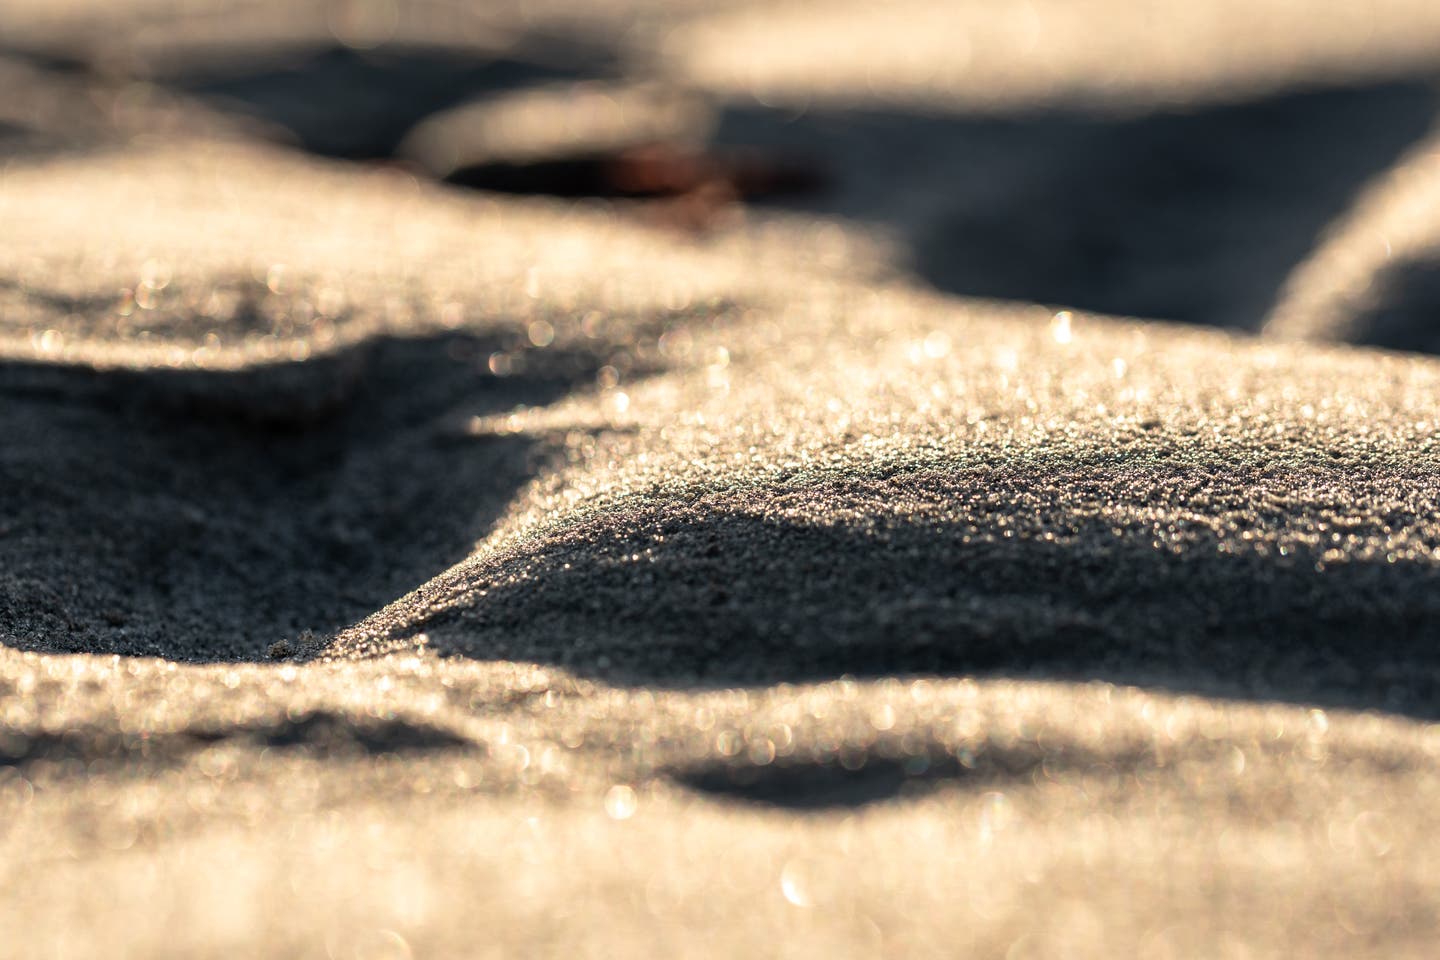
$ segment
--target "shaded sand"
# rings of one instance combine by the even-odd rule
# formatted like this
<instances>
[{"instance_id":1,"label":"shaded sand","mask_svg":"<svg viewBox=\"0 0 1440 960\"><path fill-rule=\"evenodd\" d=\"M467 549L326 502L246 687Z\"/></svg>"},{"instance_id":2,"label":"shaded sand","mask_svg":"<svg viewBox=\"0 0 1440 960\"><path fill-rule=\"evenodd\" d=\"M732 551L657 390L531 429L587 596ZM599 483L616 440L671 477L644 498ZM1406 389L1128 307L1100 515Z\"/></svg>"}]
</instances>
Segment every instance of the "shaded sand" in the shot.
<instances>
[{"instance_id":1,"label":"shaded sand","mask_svg":"<svg viewBox=\"0 0 1440 960\"><path fill-rule=\"evenodd\" d=\"M767 47L751 37L753 12L636 4L353 22L319 7L33 4L7 2L3 65L15 91L0 121L0 956L1430 957L1440 931L1440 521L1440 360L1324 341L1434 348L1433 17L1428 4L1375 3L1368 32L1273 1L1234 21L1113 16L1093 49L1046 39L1062 4L1016 5L982 30L958 7L923 7L881 32L870 9L788 6L772 23L810 42ZM564 160L625 141L637 119L602 111L567 129L556 71L595 81L585 95L689 77L686 103L712 119L716 143L819 158L829 190L776 207L500 196L438 184L390 153L417 124L487 148L500 140L464 125L533 102L503 145ZM885 59L917 29L942 21L978 50L1015 17L1035 23L1051 73L1018 79L979 60L920 97L910 62ZM449 102L395 100L369 118L323 77L403 76L423 88L437 62L474 81ZM820 56L845 28L877 34L850 62ZM724 54L764 65L777 89L741 85ZM1097 81L1096 49L1135 53ZM377 29L393 46L370 59L352 49ZM814 95L808 119L785 96Z\"/></svg>"}]
</instances>

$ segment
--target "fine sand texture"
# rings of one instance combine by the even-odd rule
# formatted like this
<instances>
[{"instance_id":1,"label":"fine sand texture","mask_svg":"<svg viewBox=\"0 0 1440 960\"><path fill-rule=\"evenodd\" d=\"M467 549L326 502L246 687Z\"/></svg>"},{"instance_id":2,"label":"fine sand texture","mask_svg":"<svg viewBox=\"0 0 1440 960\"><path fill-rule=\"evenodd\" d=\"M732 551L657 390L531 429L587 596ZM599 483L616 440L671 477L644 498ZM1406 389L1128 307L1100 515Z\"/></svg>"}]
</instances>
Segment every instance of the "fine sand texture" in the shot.
<instances>
[{"instance_id":1,"label":"fine sand texture","mask_svg":"<svg viewBox=\"0 0 1440 960\"><path fill-rule=\"evenodd\" d=\"M1295 0L991 0L756 4L611 0L595 4L0 0L0 958L317 957L1430 958L1440 938L1440 342L1440 4L1416 0L1326 6Z\"/></svg>"}]
</instances>

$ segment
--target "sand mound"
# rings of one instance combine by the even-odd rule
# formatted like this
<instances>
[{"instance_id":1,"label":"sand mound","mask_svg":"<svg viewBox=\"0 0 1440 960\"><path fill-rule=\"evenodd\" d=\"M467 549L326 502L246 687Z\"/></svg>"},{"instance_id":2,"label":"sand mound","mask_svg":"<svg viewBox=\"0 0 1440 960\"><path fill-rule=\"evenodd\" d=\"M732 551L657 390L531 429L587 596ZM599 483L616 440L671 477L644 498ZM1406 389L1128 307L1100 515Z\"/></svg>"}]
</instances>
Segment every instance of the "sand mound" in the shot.
<instances>
[{"instance_id":1,"label":"sand mound","mask_svg":"<svg viewBox=\"0 0 1440 960\"><path fill-rule=\"evenodd\" d=\"M1062 42L1057 28L1098 5L1016 4L995 18L919 4L883 32L874 10L627 3L477 14L420 5L37 5L0 1L12 95L0 114L0 855L0 956L539 956L1430 956L1436 938L1440 547L1440 360L1313 340L1431 349L1433 18L1429 4L1372 4L1369 31L1280 0L1169 19L1174 4L1115 14L1102 43ZM495 104L557 107L557 83L579 82L595 113L569 130L564 111L533 115L537 156L637 147L623 92L679 83L715 126L698 190L641 201L581 195L552 168L526 197L438 184L394 152L416 126L474 146ZM722 157L748 143L750 170L810 169L827 188L771 207L740 205ZM831 55L856 30L874 40L851 59Z\"/></svg>"}]
</instances>

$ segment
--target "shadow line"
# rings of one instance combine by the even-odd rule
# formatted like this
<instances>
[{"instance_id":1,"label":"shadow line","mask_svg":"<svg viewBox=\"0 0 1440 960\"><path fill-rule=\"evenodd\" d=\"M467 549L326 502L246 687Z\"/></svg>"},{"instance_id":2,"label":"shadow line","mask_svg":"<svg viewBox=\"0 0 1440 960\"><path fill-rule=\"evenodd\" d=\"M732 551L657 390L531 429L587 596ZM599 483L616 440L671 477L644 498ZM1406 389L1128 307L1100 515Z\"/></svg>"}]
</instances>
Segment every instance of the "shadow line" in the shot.
<instances>
[{"instance_id":1,"label":"shadow line","mask_svg":"<svg viewBox=\"0 0 1440 960\"><path fill-rule=\"evenodd\" d=\"M729 111L717 136L721 143L750 144L824 157L835 189L801 209L884 225L909 247L916 273L940 290L965 296L1015 300L1122 315L1258 330L1294 267L1303 260L1363 187L1433 128L1440 100L1430 77L1279 94L1233 103L1120 116L1055 108L988 117L812 110L799 117L754 108Z\"/></svg>"},{"instance_id":2,"label":"shadow line","mask_svg":"<svg viewBox=\"0 0 1440 960\"><path fill-rule=\"evenodd\" d=\"M463 558L548 454L543 441L518 435L477 435L467 429L470 417L548 403L590 386L607 357L606 347L529 350L523 373L496 377L485 364L492 351L513 349L512 337L455 334L412 339L380 338L316 359L234 371L112 370L40 363L0 362L0 642L20 649L164 656L184 660L262 659L271 644L311 632L318 640L391 601Z\"/></svg>"},{"instance_id":3,"label":"shadow line","mask_svg":"<svg viewBox=\"0 0 1440 960\"><path fill-rule=\"evenodd\" d=\"M222 75L208 75L199 71L163 78L168 87L203 99L213 106L251 116L284 130L302 149L324 156L356 160L392 158L403 137L423 118L477 96L539 83L581 79L586 74L582 62L593 72L601 66L586 59L565 69L531 60L484 56L469 52L394 46L362 51L336 46L276 64L259 64L248 70L234 69Z\"/></svg>"},{"instance_id":4,"label":"shadow line","mask_svg":"<svg viewBox=\"0 0 1440 960\"><path fill-rule=\"evenodd\" d=\"M1173 534L1096 509L1078 483L1072 500L1053 501L1054 475L983 469L939 479L901 476L905 496L933 481L941 498L969 488L999 495L987 505L963 504L937 516L897 516L882 498L862 520L824 526L735 512L659 504L623 511L466 573L469 594L405 630L424 630L442 655L548 663L620 684L709 687L917 675L981 675L1118 682L1231 697L1379 709L1426 717L1440 716L1440 565L1420 553L1367 559L1354 548L1326 553L1326 529L1385 543L1384 526L1403 521L1383 510L1365 511L1363 482L1334 467L1315 480L1335 501L1319 511L1295 504L1247 522L1278 526L1284 540L1250 542L1213 495L1261 485L1231 470L1139 465L1127 469L1147 476L1140 502L1111 504L1115 511L1167 511ZM1073 467L1092 481L1107 468Z\"/></svg>"},{"instance_id":5,"label":"shadow line","mask_svg":"<svg viewBox=\"0 0 1440 960\"><path fill-rule=\"evenodd\" d=\"M1440 354L1440 257L1432 256L1399 261L1378 273L1345 319L1345 339L1349 342L1395 350Z\"/></svg>"},{"instance_id":6,"label":"shadow line","mask_svg":"<svg viewBox=\"0 0 1440 960\"><path fill-rule=\"evenodd\" d=\"M177 766L216 744L243 746L258 750L273 750L331 760L423 753L476 748L476 744L444 728L404 719L352 719L336 712L320 711L269 722L245 722L213 729L197 726L175 731L132 733L80 728L61 733L23 733L12 730L0 733L0 769L11 766L27 772L42 764L58 767L73 765L92 773L103 768L122 768L132 772Z\"/></svg>"}]
</instances>

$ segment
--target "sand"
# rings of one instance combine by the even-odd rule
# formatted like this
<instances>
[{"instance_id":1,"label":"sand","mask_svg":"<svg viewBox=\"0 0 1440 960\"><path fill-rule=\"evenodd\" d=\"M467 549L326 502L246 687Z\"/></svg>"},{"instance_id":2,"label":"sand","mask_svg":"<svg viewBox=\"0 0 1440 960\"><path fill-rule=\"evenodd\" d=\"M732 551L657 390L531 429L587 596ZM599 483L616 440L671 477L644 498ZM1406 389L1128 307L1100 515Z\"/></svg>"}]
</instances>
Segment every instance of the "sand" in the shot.
<instances>
[{"instance_id":1,"label":"sand","mask_svg":"<svg viewBox=\"0 0 1440 960\"><path fill-rule=\"evenodd\" d=\"M1440 934L1440 478L1435 89L1440 23L1432 4L1392 0L1322 17L1308 4L1065 4L747 5L616 3L584 7L3 2L0 10L0 449L0 957L676 957L1429 957ZM462 166L537 157L588 163L669 123L655 98L680 106L677 137L809 163L825 188L767 202L651 201L484 192L437 180Z\"/></svg>"}]
</instances>

